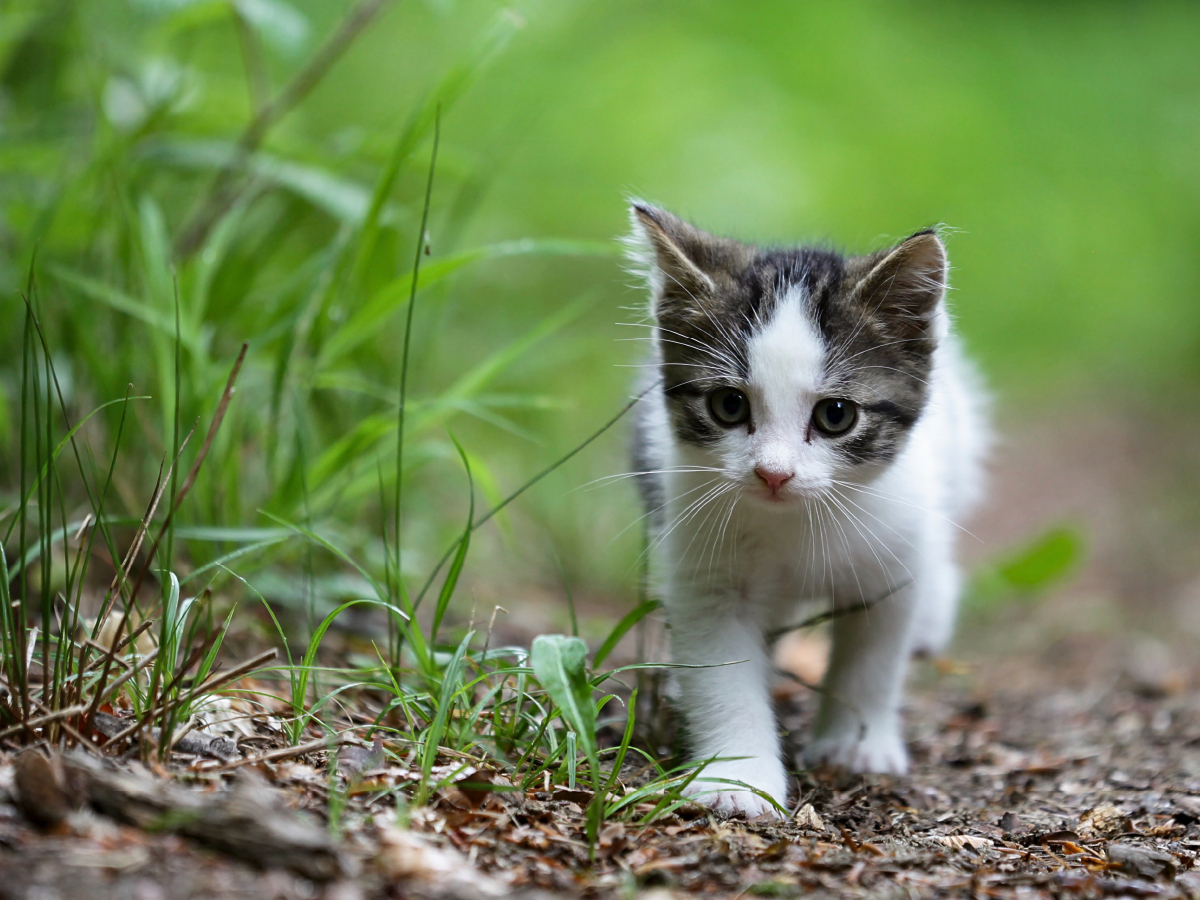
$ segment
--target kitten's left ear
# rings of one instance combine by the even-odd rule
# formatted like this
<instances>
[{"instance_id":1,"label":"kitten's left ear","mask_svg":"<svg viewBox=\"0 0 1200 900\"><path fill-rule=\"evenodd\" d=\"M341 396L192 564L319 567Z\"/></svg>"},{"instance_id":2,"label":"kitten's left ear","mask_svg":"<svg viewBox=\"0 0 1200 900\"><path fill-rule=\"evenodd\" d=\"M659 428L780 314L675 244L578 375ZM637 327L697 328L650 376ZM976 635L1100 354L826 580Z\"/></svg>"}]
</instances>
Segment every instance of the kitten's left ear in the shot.
<instances>
[{"instance_id":1,"label":"kitten's left ear","mask_svg":"<svg viewBox=\"0 0 1200 900\"><path fill-rule=\"evenodd\" d=\"M630 205L633 230L626 242L629 257L639 273L647 277L652 290L652 312L659 324L670 323L674 328L690 320L712 320L713 307L723 286L753 259L753 249L734 241L714 236L659 208L634 200Z\"/></svg>"},{"instance_id":2,"label":"kitten's left ear","mask_svg":"<svg viewBox=\"0 0 1200 900\"><path fill-rule=\"evenodd\" d=\"M635 199L629 206L635 234L629 243L634 260L649 269L657 301L666 306L698 306L714 292L714 282L705 269L706 259L712 255L709 248L716 240L673 214Z\"/></svg>"},{"instance_id":3,"label":"kitten's left ear","mask_svg":"<svg viewBox=\"0 0 1200 900\"><path fill-rule=\"evenodd\" d=\"M948 266L946 248L934 230L928 229L911 236L900 244L869 259L874 264L854 292L870 314L886 320L891 330L906 338L933 337L933 324L947 285Z\"/></svg>"}]
</instances>

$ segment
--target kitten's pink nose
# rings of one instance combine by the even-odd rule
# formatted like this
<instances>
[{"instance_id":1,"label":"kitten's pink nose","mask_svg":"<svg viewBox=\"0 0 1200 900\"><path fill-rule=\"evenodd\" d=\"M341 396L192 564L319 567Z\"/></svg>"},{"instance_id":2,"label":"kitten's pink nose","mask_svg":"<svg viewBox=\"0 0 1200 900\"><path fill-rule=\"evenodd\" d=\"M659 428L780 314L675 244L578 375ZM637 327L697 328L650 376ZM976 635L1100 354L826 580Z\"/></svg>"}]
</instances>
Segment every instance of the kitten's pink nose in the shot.
<instances>
[{"instance_id":1,"label":"kitten's pink nose","mask_svg":"<svg viewBox=\"0 0 1200 900\"><path fill-rule=\"evenodd\" d=\"M780 470L771 469L761 466L759 466L754 469L756 476L761 480L771 489L772 493L777 492L781 486L793 477L793 473Z\"/></svg>"}]
</instances>

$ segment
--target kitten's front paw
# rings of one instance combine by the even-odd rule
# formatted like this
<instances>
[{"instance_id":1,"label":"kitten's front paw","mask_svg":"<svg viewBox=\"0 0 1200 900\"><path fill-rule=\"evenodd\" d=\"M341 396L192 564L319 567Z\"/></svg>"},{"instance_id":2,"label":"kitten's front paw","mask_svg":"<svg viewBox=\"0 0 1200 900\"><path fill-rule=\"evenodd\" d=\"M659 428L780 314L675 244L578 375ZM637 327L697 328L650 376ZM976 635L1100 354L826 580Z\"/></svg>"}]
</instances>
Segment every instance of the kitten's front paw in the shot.
<instances>
[{"instance_id":1,"label":"kitten's front paw","mask_svg":"<svg viewBox=\"0 0 1200 900\"><path fill-rule=\"evenodd\" d=\"M908 754L897 725L869 725L866 729L856 726L852 728L842 728L814 735L805 748L804 759L807 766L834 765L856 773L906 774L908 770Z\"/></svg>"},{"instance_id":2,"label":"kitten's front paw","mask_svg":"<svg viewBox=\"0 0 1200 900\"><path fill-rule=\"evenodd\" d=\"M743 815L748 819L764 816L770 819L783 818L772 804L761 796L738 786L711 779L724 779L743 782L762 791L772 797L782 806L786 798L786 786L781 766L777 771L766 771L766 767L756 764L738 766L736 762L725 763L717 762L706 766L702 773L684 790L684 794L722 815L729 816Z\"/></svg>"}]
</instances>

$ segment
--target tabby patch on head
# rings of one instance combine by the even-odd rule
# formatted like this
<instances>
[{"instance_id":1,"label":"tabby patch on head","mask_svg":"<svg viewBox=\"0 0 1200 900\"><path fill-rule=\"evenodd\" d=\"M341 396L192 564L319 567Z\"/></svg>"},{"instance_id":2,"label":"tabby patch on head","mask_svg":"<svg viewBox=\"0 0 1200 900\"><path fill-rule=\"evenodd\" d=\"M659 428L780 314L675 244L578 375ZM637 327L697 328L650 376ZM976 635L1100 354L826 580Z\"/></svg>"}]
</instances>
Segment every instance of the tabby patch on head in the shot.
<instances>
[{"instance_id":1,"label":"tabby patch on head","mask_svg":"<svg viewBox=\"0 0 1200 900\"><path fill-rule=\"evenodd\" d=\"M762 249L708 234L663 210L635 201L632 257L645 270L651 284L656 356L674 434L681 442L707 454L730 478L765 500L776 502L823 492L861 466L893 460L925 407L935 345L946 327L943 305L947 272L945 247L933 229L920 231L893 247L867 256L844 256L820 248Z\"/></svg>"}]
</instances>

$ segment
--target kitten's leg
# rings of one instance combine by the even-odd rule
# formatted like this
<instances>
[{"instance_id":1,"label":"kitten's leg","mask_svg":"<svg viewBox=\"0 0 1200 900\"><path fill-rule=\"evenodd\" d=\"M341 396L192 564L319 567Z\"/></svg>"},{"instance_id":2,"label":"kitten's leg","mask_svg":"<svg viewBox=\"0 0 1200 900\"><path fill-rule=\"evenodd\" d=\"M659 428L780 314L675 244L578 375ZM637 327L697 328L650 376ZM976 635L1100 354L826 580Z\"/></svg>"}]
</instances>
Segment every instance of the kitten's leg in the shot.
<instances>
[{"instance_id":1,"label":"kitten's leg","mask_svg":"<svg viewBox=\"0 0 1200 900\"><path fill-rule=\"evenodd\" d=\"M708 764L686 791L701 802L724 814L776 815L774 808L758 795L711 779L733 779L761 790L783 805L786 801L787 782L780 756L780 741L769 692L770 665L761 627L728 609L691 606L672 616L671 638L674 661L689 665L708 665L717 667L676 670L694 758L742 757Z\"/></svg>"},{"instance_id":2,"label":"kitten's leg","mask_svg":"<svg viewBox=\"0 0 1200 900\"><path fill-rule=\"evenodd\" d=\"M960 574L957 566L947 560L944 564L930 568L926 573L917 602L912 629L912 652L916 654L927 654L934 655L943 652L953 636L960 590Z\"/></svg>"},{"instance_id":3,"label":"kitten's leg","mask_svg":"<svg viewBox=\"0 0 1200 900\"><path fill-rule=\"evenodd\" d=\"M829 667L824 680L821 701L813 732L804 752L807 765L834 764L857 772L906 773L907 754L902 735L899 709L911 645L910 632L918 588L910 583L879 603L837 618L833 625L833 644Z\"/></svg>"}]
</instances>

